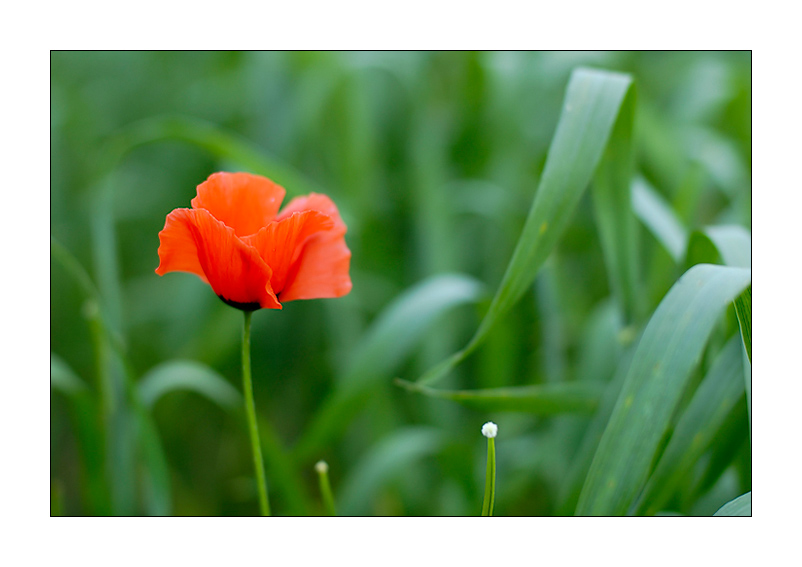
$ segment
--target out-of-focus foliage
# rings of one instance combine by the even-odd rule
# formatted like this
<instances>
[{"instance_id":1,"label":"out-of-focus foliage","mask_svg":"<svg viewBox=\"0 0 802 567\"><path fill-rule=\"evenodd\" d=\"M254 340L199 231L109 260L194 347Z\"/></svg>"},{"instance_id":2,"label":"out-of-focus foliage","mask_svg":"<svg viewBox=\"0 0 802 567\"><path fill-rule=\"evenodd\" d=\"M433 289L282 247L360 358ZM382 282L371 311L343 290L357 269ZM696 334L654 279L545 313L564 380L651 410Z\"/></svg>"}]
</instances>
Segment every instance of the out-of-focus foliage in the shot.
<instances>
[{"instance_id":1,"label":"out-of-focus foliage","mask_svg":"<svg viewBox=\"0 0 802 567\"><path fill-rule=\"evenodd\" d=\"M670 320L657 307L693 264L712 263L739 277L751 266L751 54L747 53L559 53L53 52L51 58L51 499L54 514L256 514L257 506L249 444L239 400L241 313L223 304L197 277L185 273L156 277L158 233L171 209L188 206L197 185L216 170L262 172L285 185L289 195L325 191L338 205L349 228L354 290L343 299L290 302L280 311L257 311L252 319L252 368L272 510L279 515L324 513L313 463L326 459L338 513L366 515L479 515L482 506L486 442L479 429L488 420L498 423L495 515L544 515L583 512L712 514L751 489L750 419L743 384L751 381L751 291L724 311L705 315L710 338L684 366L674 411L659 411L667 429L651 432L655 455L634 460L657 509L631 494L605 508L604 474L622 466L609 460L640 437L618 400L619 390L653 401L628 375L630 366L662 359L637 352L641 337L671 338L674 328L648 329ZM623 243L633 254L641 304L631 317L612 287L600 226L620 210L585 190L549 257L514 308L497 320L478 348L424 395L421 388L399 388L394 377L412 381L468 343L488 310L514 252L543 173L572 71L581 66L628 74L634 83L631 208L638 223ZM604 158L625 151L626 136L614 135ZM739 360L732 338L744 331L750 352ZM684 457L680 465L659 460L675 453ZM600 171L592 187L613 178ZM691 319L680 326L701 333Z\"/></svg>"}]
</instances>

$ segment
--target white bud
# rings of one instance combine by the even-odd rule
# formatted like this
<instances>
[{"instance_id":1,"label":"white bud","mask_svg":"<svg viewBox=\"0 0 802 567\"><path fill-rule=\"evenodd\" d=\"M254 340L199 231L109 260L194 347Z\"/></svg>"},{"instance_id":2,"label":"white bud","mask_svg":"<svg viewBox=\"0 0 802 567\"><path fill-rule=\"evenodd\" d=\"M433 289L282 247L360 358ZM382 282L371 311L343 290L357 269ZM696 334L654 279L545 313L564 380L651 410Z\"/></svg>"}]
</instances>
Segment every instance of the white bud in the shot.
<instances>
[{"instance_id":1,"label":"white bud","mask_svg":"<svg viewBox=\"0 0 802 567\"><path fill-rule=\"evenodd\" d=\"M488 438L495 438L497 434L498 430L498 426L492 422L486 422L482 427L481 431L484 436Z\"/></svg>"},{"instance_id":2,"label":"white bud","mask_svg":"<svg viewBox=\"0 0 802 567\"><path fill-rule=\"evenodd\" d=\"M328 469L328 465L325 461L321 460L316 463L315 466L316 471L320 474L324 474L327 473Z\"/></svg>"}]
</instances>

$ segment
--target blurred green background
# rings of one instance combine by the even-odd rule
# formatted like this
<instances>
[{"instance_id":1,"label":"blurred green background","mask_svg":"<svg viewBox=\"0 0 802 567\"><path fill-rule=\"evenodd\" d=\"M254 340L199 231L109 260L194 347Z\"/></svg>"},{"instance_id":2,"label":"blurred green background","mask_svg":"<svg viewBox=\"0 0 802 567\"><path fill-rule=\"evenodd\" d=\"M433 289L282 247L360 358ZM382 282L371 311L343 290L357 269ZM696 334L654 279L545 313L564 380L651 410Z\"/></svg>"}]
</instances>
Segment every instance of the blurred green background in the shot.
<instances>
[{"instance_id":1,"label":"blurred green background","mask_svg":"<svg viewBox=\"0 0 802 567\"><path fill-rule=\"evenodd\" d=\"M637 86L636 171L668 203L687 230L721 222L751 228L751 53L703 52L413 52L51 52L51 350L58 381L51 394L51 509L54 514L124 514L229 515L257 513L257 502L247 435L239 402L241 313L224 305L197 277L183 273L156 277L158 235L170 210L188 206L197 185L213 172L246 170L267 174L286 187L289 197L314 190L327 193L338 204L349 229L353 291L343 299L290 302L280 311L259 310L253 317L252 354L257 411L262 419L271 505L277 515L323 513L313 463L326 458L339 513L363 515L476 515L481 508L486 448L480 425L492 418L499 424L497 515L563 514L561 492L589 415L537 416L521 413L487 413L410 393L392 384L396 375L411 380L470 340L508 264L536 190L571 71L580 65L631 73ZM615 350L616 327L602 334L610 344L585 340L604 323L609 290L590 195L586 194L532 290L492 333L487 343L448 377L445 388L485 388L573 380L585 372L608 381L615 366L604 355ZM736 446L711 450L711 460L726 449L726 459L690 498L676 497L667 508L684 513L708 513L751 487L751 453L740 428ZM651 311L683 271L640 224L640 267ZM175 385L183 378L209 385L203 393ZM148 378L162 385L161 395L143 395ZM742 406L729 427L744 428ZM171 362L159 379L152 370ZM325 413L339 398L341 410Z\"/></svg>"}]
</instances>

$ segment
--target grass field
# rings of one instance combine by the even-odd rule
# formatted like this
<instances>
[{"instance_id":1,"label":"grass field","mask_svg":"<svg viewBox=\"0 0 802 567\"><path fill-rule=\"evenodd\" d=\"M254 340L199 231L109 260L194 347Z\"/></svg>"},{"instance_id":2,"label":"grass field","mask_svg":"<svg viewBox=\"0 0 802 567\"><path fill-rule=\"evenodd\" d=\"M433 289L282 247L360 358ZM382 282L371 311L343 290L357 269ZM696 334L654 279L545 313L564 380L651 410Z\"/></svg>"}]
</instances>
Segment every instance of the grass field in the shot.
<instances>
[{"instance_id":1,"label":"grass field","mask_svg":"<svg viewBox=\"0 0 802 567\"><path fill-rule=\"evenodd\" d=\"M254 396L272 513L279 516L328 514L314 464L325 459L336 514L363 516L475 516L483 511L488 443L480 431L488 420L497 423L494 516L663 515L751 515L751 382L752 64L749 52L378 52L55 52L51 53L50 477L52 515L256 515L259 505L242 395L241 361L242 317L192 274L157 276L159 233L170 210L188 206L198 185L215 171L246 171L272 178L293 196L324 192L336 202L348 227L353 289L347 297L293 302L254 313L251 340Z\"/></svg>"}]
</instances>

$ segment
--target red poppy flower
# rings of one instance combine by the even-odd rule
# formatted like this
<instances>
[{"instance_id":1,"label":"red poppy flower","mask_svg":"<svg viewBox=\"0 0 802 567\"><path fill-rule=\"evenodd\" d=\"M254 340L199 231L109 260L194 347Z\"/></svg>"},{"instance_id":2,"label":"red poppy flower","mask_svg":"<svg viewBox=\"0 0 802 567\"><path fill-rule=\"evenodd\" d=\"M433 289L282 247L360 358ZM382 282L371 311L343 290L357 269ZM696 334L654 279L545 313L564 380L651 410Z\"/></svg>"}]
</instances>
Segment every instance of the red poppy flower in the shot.
<instances>
[{"instance_id":1,"label":"red poppy flower","mask_svg":"<svg viewBox=\"0 0 802 567\"><path fill-rule=\"evenodd\" d=\"M340 297L350 292L352 286L349 271L351 253L345 242L346 227L334 203L326 195L316 194L295 198L279 213L285 190L267 178L246 173L221 173L213 174L197 188L197 195L191 202L192 208L177 208L167 216L164 228L159 234L160 242L158 275L179 270L196 274L227 304L248 311L264 308L282 309L281 302L303 299Z\"/></svg>"}]
</instances>

